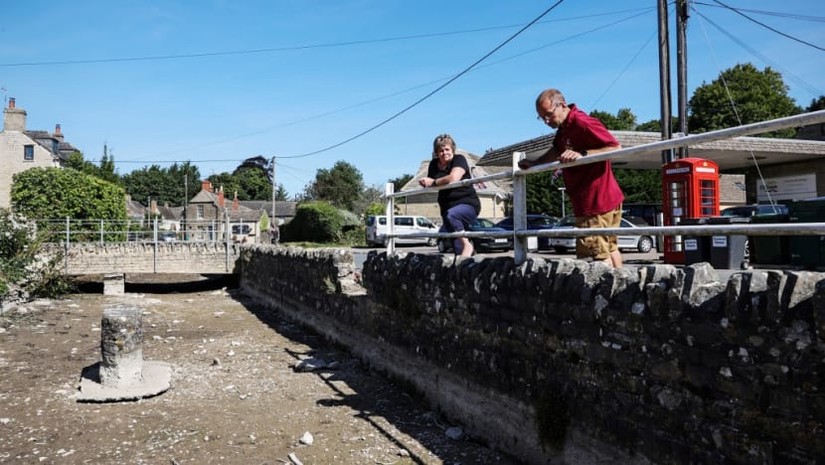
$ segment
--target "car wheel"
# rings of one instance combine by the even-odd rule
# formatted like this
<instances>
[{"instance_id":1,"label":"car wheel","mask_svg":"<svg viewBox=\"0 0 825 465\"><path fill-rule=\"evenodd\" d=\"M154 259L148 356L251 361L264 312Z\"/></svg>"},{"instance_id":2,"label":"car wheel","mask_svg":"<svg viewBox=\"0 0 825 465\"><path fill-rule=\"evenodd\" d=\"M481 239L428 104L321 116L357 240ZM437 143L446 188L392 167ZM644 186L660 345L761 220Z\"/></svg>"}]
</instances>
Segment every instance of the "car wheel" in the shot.
<instances>
[{"instance_id":1,"label":"car wheel","mask_svg":"<svg viewBox=\"0 0 825 465\"><path fill-rule=\"evenodd\" d=\"M430 246L435 246L437 243L437 238L428 238L427 241L427 245Z\"/></svg>"},{"instance_id":2,"label":"car wheel","mask_svg":"<svg viewBox=\"0 0 825 465\"><path fill-rule=\"evenodd\" d=\"M642 253L647 253L651 251L653 246L653 242L651 237L646 236L642 236L639 240L637 247L638 251Z\"/></svg>"},{"instance_id":3,"label":"car wheel","mask_svg":"<svg viewBox=\"0 0 825 465\"><path fill-rule=\"evenodd\" d=\"M437 239L437 248L440 253L443 253L447 252L447 248L445 243L444 241L439 239L438 241Z\"/></svg>"}]
</instances>

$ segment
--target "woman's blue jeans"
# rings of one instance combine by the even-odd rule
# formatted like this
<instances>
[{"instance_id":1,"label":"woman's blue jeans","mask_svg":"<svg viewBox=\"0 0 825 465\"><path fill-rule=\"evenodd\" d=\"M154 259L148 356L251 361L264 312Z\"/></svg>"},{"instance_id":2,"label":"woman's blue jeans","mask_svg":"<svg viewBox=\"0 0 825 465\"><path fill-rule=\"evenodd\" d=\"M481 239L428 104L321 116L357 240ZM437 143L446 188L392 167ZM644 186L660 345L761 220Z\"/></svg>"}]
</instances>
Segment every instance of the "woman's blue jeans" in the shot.
<instances>
[{"instance_id":1,"label":"woman's blue jeans","mask_svg":"<svg viewBox=\"0 0 825 465\"><path fill-rule=\"evenodd\" d=\"M458 204L448 209L446 213L442 213L442 218L444 226L447 232L453 232L464 231L478 216L474 207L466 204ZM462 241L458 238L453 238L453 249L458 256L463 250Z\"/></svg>"}]
</instances>

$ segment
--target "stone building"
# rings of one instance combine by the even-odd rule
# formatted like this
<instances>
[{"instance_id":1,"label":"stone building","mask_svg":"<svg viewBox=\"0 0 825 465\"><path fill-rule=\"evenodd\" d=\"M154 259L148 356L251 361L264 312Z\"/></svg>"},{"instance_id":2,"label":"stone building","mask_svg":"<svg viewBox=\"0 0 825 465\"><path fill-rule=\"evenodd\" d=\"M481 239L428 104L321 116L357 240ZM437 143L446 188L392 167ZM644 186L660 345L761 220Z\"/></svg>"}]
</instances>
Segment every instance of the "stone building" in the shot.
<instances>
[{"instance_id":1,"label":"stone building","mask_svg":"<svg viewBox=\"0 0 825 465\"><path fill-rule=\"evenodd\" d=\"M36 167L59 167L68 159L69 155L78 150L65 141L59 124L56 125L53 133L41 130L26 130L26 123L27 112L22 108L17 107L14 98L9 98L8 107L4 109L4 121L3 128L0 132L0 208L9 208L11 204L11 188L14 174Z\"/></svg>"},{"instance_id":2,"label":"stone building","mask_svg":"<svg viewBox=\"0 0 825 465\"><path fill-rule=\"evenodd\" d=\"M266 242L261 233L269 229L271 202L262 201L250 203L239 201L235 193L232 201L227 201L222 187L215 189L211 182L204 179L201 183L201 189L188 203L181 216L181 226L187 240L221 241L226 239L226 223L228 219L230 232L230 239L235 242ZM295 207L293 202L276 202L276 213L275 222L280 224L294 216ZM278 217L278 213L284 216Z\"/></svg>"}]
</instances>

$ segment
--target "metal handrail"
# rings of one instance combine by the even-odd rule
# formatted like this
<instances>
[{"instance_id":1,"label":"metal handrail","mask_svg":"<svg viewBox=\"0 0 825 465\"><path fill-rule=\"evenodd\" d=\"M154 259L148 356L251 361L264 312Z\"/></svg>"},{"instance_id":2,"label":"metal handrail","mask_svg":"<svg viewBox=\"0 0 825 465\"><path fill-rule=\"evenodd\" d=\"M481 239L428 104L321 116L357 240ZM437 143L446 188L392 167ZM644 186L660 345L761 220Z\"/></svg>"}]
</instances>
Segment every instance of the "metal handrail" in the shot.
<instances>
[{"instance_id":1,"label":"metal handrail","mask_svg":"<svg viewBox=\"0 0 825 465\"><path fill-rule=\"evenodd\" d=\"M517 163L526 155L522 152L513 152L513 168L496 174L463 180L446 185L394 192L393 184L388 183L385 190L387 223L388 231L383 235L387 240L387 253L395 251L395 239L401 237L411 238L510 237L522 240L514 240L514 258L517 263L523 263L527 257L527 237L576 237L593 235L593 230L571 228L532 230L526 228L526 211L525 184L526 176L561 168L562 164L558 161L534 166L526 170L518 168ZM394 199L429 194L442 190L472 185L478 183L513 178L514 192L514 230L505 232L475 232L394 234ZM562 166L570 167L640 155L658 154L666 150L742 136L752 135L776 130L825 122L825 109L812 112L698 134L644 144L580 158ZM600 228L598 233L609 235L633 234L638 235L665 236L687 235L692 236L737 235L767 236L776 234L789 235L825 235L825 222L819 223L705 225L697 226L661 226L630 228Z\"/></svg>"}]
</instances>

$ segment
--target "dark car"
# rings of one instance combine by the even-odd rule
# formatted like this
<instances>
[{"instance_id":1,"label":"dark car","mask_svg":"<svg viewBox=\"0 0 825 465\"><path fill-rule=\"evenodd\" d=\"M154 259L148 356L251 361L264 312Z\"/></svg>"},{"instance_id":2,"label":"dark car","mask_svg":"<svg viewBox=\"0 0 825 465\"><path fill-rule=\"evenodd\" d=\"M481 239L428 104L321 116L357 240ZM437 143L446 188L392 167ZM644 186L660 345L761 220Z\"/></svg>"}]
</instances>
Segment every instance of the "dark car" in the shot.
<instances>
[{"instance_id":1,"label":"dark car","mask_svg":"<svg viewBox=\"0 0 825 465\"><path fill-rule=\"evenodd\" d=\"M502 238L498 237L491 237L475 238L469 238L476 250L483 251L508 250L513 248L513 237ZM502 232L507 230L496 226L490 219L479 218L470 224L467 230L474 232ZM436 241L439 252L445 252L452 251L453 247L452 244L453 240L448 238L440 238Z\"/></svg>"},{"instance_id":2,"label":"dark car","mask_svg":"<svg viewBox=\"0 0 825 465\"><path fill-rule=\"evenodd\" d=\"M558 221L558 218L552 216L541 214L527 214L527 229L533 230L552 229ZM514 222L513 217L508 217L496 223L496 226L511 231L514 229ZM538 237L538 249L543 250L550 249L549 241L549 237Z\"/></svg>"},{"instance_id":3,"label":"dark car","mask_svg":"<svg viewBox=\"0 0 825 465\"><path fill-rule=\"evenodd\" d=\"M748 217L768 215L784 215L788 214L788 209L786 205L778 204L756 204L754 205L748 205L725 208L720 212L721 216L736 217Z\"/></svg>"}]
</instances>

